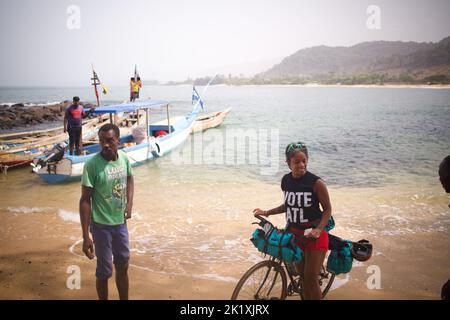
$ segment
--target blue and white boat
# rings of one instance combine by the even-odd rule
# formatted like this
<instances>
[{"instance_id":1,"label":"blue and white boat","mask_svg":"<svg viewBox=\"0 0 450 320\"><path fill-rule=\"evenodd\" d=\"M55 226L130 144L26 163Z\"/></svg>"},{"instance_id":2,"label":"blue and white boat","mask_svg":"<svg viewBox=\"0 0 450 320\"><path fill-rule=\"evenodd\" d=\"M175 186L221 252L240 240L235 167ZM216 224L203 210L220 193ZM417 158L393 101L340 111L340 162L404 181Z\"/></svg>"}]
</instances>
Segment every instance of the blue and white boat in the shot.
<instances>
[{"instance_id":1,"label":"blue and white boat","mask_svg":"<svg viewBox=\"0 0 450 320\"><path fill-rule=\"evenodd\" d=\"M195 104L193 111L183 117L170 118L169 113L169 102L161 100L147 100L145 101L98 107L93 112L99 114L109 113L111 122L113 122L115 114L137 112L144 110L146 114L145 121L145 126L142 126L144 133L141 132L140 137L136 134L128 134L120 137L120 149L127 154L132 166L136 166L143 163L165 155L175 148L182 144L190 134L193 126L198 114L201 109L199 103ZM84 163L102 150L100 144L94 144L83 148L85 155L70 155L65 151L64 146L60 148L60 154L58 157L58 150L51 154L46 156L40 157L34 160L34 170L46 183L59 183L68 181L81 179ZM167 107L167 119L151 124L149 122L149 116L150 110L159 107Z\"/></svg>"}]
</instances>

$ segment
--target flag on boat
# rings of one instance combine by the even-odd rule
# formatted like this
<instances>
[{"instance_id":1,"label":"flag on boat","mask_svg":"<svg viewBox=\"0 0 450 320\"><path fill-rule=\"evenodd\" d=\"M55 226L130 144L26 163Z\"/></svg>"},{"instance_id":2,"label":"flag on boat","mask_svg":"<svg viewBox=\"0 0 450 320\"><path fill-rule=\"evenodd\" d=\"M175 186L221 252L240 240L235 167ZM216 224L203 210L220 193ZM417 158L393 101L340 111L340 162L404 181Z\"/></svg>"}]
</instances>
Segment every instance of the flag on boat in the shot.
<instances>
[{"instance_id":1,"label":"flag on boat","mask_svg":"<svg viewBox=\"0 0 450 320\"><path fill-rule=\"evenodd\" d=\"M198 100L203 110L204 106L203 101L202 102L201 98L196 89L194 85L193 87L192 100L192 104L196 103Z\"/></svg>"},{"instance_id":2,"label":"flag on boat","mask_svg":"<svg viewBox=\"0 0 450 320\"><path fill-rule=\"evenodd\" d=\"M103 94L107 94L108 90L108 88L102 84L97 74L93 68L93 78L90 79L94 81L94 83L93 84L95 89L96 95L98 95L96 85L100 85L102 89Z\"/></svg>"}]
</instances>

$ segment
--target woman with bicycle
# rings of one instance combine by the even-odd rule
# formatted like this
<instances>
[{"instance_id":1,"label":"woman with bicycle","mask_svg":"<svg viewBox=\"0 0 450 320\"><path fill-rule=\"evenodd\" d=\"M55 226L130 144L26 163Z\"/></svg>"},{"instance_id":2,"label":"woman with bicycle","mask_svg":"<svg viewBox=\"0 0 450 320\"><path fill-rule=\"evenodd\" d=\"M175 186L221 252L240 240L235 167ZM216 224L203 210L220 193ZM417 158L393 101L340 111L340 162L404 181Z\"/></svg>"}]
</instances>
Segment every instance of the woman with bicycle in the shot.
<instances>
[{"instance_id":1,"label":"woman with bicycle","mask_svg":"<svg viewBox=\"0 0 450 320\"><path fill-rule=\"evenodd\" d=\"M314 299L319 300L322 296L321 289L318 281L318 277L328 249L328 233L324 230L331 216L332 209L327 188L324 182L317 176L307 171L308 157L308 151L306 145L300 142L298 143L292 143L287 146L285 151L286 161L291 172L282 177L281 188L284 194L284 203L277 207L266 211L259 208L253 210L254 215L268 216L285 212L287 224L286 229L296 235L296 244L301 248L304 253L304 258L300 265L300 273L303 280L304 295L305 299L312 300ZM309 233L305 235L306 229L312 229Z\"/></svg>"}]
</instances>

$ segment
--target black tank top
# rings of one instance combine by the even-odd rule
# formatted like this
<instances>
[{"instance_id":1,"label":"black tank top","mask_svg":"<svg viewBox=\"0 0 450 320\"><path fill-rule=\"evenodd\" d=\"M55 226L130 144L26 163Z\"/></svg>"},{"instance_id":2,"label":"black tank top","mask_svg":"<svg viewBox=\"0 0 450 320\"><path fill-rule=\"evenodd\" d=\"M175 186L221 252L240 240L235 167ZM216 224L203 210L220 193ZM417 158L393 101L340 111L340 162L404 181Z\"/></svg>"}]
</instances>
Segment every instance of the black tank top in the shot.
<instances>
[{"instance_id":1,"label":"black tank top","mask_svg":"<svg viewBox=\"0 0 450 320\"><path fill-rule=\"evenodd\" d=\"M299 178L293 178L292 173L287 174L282 178L281 185L284 195L284 203L286 210L286 215L287 227L295 227L303 229L306 227L310 227L319 223L322 216L322 211L320 210L319 201L316 194L313 190L314 185L317 180L321 178L307 171L305 175Z\"/></svg>"}]
</instances>

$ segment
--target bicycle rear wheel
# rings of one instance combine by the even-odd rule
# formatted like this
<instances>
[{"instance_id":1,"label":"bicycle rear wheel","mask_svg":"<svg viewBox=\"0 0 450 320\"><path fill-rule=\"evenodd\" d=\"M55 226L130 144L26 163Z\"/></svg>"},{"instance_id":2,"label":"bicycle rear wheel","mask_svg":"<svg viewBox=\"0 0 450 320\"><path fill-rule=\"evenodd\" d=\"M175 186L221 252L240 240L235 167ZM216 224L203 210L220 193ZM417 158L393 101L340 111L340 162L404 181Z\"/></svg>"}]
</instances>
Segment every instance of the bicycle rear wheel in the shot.
<instances>
[{"instance_id":1,"label":"bicycle rear wheel","mask_svg":"<svg viewBox=\"0 0 450 320\"><path fill-rule=\"evenodd\" d=\"M270 300L272 299L277 300L279 299L284 300L287 295L287 281L285 272L281 264L271 260L266 260L258 263L249 269L242 277L239 281L232 295L231 300Z\"/></svg>"}]
</instances>

